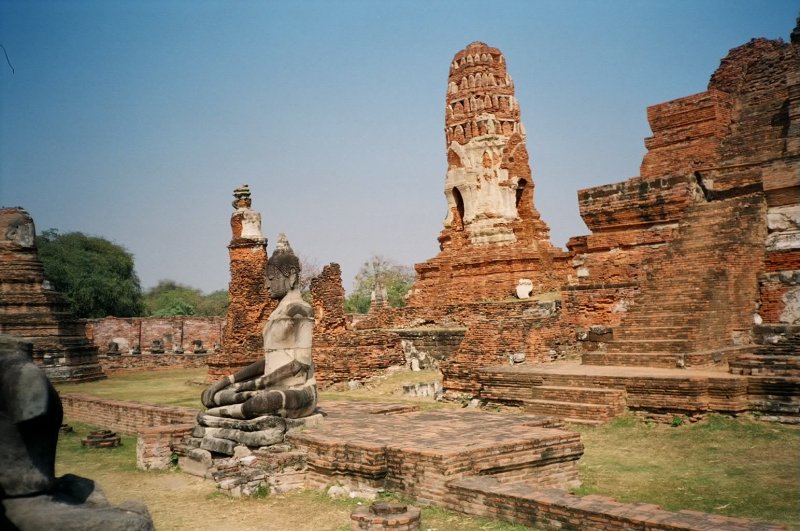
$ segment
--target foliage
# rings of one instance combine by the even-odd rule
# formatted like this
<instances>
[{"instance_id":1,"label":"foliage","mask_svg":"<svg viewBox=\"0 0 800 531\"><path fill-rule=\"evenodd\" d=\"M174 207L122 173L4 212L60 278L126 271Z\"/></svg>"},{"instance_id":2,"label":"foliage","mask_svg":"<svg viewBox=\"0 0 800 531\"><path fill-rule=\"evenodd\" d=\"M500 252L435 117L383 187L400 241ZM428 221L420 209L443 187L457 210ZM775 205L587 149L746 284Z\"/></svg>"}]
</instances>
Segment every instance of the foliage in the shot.
<instances>
[{"instance_id":1,"label":"foliage","mask_svg":"<svg viewBox=\"0 0 800 531\"><path fill-rule=\"evenodd\" d=\"M157 285L146 292L144 296L144 302L147 314L157 317L164 317L198 315L203 316L224 315L227 310L229 299L227 291L221 290L205 295L198 289L183 285L171 280L161 280Z\"/></svg>"},{"instance_id":2,"label":"foliage","mask_svg":"<svg viewBox=\"0 0 800 531\"><path fill-rule=\"evenodd\" d=\"M412 287L415 277L413 269L407 266L398 264L392 260L375 254L366 262L362 266L355 278L355 286L353 292L345 298L345 311L352 313L367 313L370 305L373 291L377 283L385 289L389 305L393 307L405 307L405 296Z\"/></svg>"},{"instance_id":3,"label":"foliage","mask_svg":"<svg viewBox=\"0 0 800 531\"><path fill-rule=\"evenodd\" d=\"M134 258L125 248L100 237L88 236L78 232L61 234L54 228L41 233L37 238L39 256L43 264L45 277L52 285L55 290L63 294L69 303L75 316L81 318L96 318L108 316L126 317L141 315L143 310L141 286L134 269Z\"/></svg>"}]
</instances>

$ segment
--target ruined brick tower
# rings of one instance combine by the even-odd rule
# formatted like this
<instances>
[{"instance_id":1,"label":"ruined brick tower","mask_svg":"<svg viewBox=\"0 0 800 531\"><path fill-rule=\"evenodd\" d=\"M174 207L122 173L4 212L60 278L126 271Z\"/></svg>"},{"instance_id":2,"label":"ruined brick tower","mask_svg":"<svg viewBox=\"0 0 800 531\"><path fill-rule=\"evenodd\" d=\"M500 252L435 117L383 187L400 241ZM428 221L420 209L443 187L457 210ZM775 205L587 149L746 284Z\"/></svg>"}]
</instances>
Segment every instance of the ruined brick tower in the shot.
<instances>
[{"instance_id":1,"label":"ruined brick tower","mask_svg":"<svg viewBox=\"0 0 800 531\"><path fill-rule=\"evenodd\" d=\"M251 195L248 185L242 185L234 191L233 211L231 218L232 239L228 247L229 252L231 279L229 285L230 302L223 334L223 353L209 358L208 363L208 378L214 380L231 373L259 359L263 354L263 340L261 334L263 323L278 303L269 297L269 289L266 281L267 251L267 241L262 234L260 213L251 208Z\"/></svg>"},{"instance_id":2,"label":"ruined brick tower","mask_svg":"<svg viewBox=\"0 0 800 531\"><path fill-rule=\"evenodd\" d=\"M557 290L562 277L563 253L551 245L548 229L534 206L533 183L519 106L514 95L514 89L502 52L483 43L474 42L455 55L450 67L445 116L448 167L445 183L447 213L439 239L441 252L435 259L417 265L418 279L410 303L422 305L506 298L512 294L514 286L521 277L533 280L534 292Z\"/></svg>"}]
</instances>

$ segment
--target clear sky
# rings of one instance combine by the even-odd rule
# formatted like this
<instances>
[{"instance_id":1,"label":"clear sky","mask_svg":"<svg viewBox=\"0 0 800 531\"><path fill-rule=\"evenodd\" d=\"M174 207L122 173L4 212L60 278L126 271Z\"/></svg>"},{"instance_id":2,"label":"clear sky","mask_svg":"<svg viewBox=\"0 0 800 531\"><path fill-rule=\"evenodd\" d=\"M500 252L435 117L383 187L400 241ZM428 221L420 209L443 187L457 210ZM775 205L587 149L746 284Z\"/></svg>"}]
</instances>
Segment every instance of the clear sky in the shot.
<instances>
[{"instance_id":1,"label":"clear sky","mask_svg":"<svg viewBox=\"0 0 800 531\"><path fill-rule=\"evenodd\" d=\"M788 39L798 13L797 0L543 1L225 1L72 1L0 0L0 42L6 47L14 74L0 53L0 206L24 206L33 216L39 231L52 227L107 237L131 251L144 288L168 278L209 291L227 288L232 189L248 182L272 249L278 232L285 232L296 252L318 263L339 262L348 288L360 264L375 253L409 265L435 256L446 205L443 193L445 173L444 106L449 64L454 54L472 41L480 40L504 52L521 108L535 181L535 204L550 227L554 243L563 246L570 236L588 233L578 214L577 189L621 181L638 174L648 129L646 106L706 90L708 79L729 49L756 37Z\"/></svg>"}]
</instances>

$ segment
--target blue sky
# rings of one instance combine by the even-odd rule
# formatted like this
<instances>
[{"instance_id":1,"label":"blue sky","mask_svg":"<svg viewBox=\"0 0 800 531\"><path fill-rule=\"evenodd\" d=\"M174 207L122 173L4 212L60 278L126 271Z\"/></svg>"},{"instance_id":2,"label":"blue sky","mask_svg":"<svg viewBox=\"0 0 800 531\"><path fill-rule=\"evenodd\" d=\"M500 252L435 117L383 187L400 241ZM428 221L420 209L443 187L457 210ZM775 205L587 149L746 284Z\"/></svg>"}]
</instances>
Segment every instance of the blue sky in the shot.
<instances>
[{"instance_id":1,"label":"blue sky","mask_svg":"<svg viewBox=\"0 0 800 531\"><path fill-rule=\"evenodd\" d=\"M376 253L409 265L435 256L445 211L443 188L445 175L444 106L449 64L454 54L472 41L481 40L505 53L526 128L535 184L535 201L557 245L588 231L578 215L577 189L621 181L638 174L648 129L645 107L705 90L709 78L729 49L756 37L788 39L800 6L794 0L548 1L286 1L0 1L0 37L16 73L0 59L0 206L24 206L33 216L39 231L52 227L107 237L132 251L144 288L168 278L209 291L227 288L230 202L236 185L249 183L271 247L279 232L286 232L295 251L320 264L339 262L348 288L360 264Z\"/></svg>"}]
</instances>

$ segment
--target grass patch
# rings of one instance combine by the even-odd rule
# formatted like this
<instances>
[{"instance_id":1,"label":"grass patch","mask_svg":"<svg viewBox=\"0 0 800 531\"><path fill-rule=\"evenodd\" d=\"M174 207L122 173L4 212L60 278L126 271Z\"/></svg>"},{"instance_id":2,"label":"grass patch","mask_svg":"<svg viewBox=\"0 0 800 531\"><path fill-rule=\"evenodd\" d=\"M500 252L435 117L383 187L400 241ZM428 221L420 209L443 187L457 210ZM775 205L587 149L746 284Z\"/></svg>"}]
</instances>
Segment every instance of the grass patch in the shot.
<instances>
[{"instance_id":1,"label":"grass patch","mask_svg":"<svg viewBox=\"0 0 800 531\"><path fill-rule=\"evenodd\" d=\"M198 369L182 369L158 371L146 371L115 374L104 380L75 384L59 384L55 386L60 394L86 394L101 398L142 402L151 404L203 408L199 398L204 387L192 382L201 382L205 380L206 374L206 368Z\"/></svg>"},{"instance_id":2,"label":"grass patch","mask_svg":"<svg viewBox=\"0 0 800 531\"><path fill-rule=\"evenodd\" d=\"M797 502L797 493L800 486L800 430L794 427L712 415L708 419L694 424L667 425L642 422L632 416L622 417L605 426L595 427L573 426L581 435L586 448L580 467L583 486L575 493L607 495L621 501L655 503L668 510L689 509L727 515L781 522L800 530L800 508Z\"/></svg>"},{"instance_id":3,"label":"grass patch","mask_svg":"<svg viewBox=\"0 0 800 531\"><path fill-rule=\"evenodd\" d=\"M96 448L84 447L81 442L90 432L103 429L78 422L69 422L74 431L67 433L60 433L58 442L56 472L59 476L69 472L91 478L97 471L132 472L136 470L136 438L132 436L121 435L121 445L113 448Z\"/></svg>"}]
</instances>

